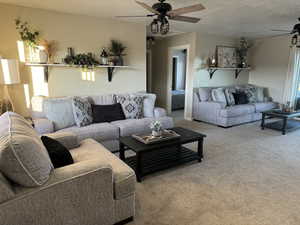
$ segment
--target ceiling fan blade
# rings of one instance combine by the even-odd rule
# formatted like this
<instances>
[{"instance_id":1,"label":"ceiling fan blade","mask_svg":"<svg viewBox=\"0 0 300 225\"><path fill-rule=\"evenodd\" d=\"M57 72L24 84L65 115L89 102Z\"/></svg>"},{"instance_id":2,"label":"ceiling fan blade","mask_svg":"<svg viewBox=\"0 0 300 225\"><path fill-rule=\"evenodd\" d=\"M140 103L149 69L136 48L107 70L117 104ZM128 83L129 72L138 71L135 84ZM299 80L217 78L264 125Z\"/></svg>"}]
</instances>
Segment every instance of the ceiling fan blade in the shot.
<instances>
[{"instance_id":1,"label":"ceiling fan blade","mask_svg":"<svg viewBox=\"0 0 300 225\"><path fill-rule=\"evenodd\" d=\"M156 16L153 14L153 15L149 15L139 16L116 16L116 18L144 18Z\"/></svg>"},{"instance_id":2,"label":"ceiling fan blade","mask_svg":"<svg viewBox=\"0 0 300 225\"><path fill-rule=\"evenodd\" d=\"M288 30L274 29L270 30L276 32L289 32L290 33L292 31Z\"/></svg>"},{"instance_id":3,"label":"ceiling fan blade","mask_svg":"<svg viewBox=\"0 0 300 225\"><path fill-rule=\"evenodd\" d=\"M171 19L170 20L180 21L185 22L193 23L197 23L202 19L193 17L179 16L173 16L169 18Z\"/></svg>"},{"instance_id":4,"label":"ceiling fan blade","mask_svg":"<svg viewBox=\"0 0 300 225\"><path fill-rule=\"evenodd\" d=\"M187 7L176 9L168 12L168 15L180 15L193 12L204 10L206 8L201 4L196 4L198 5L194 5Z\"/></svg>"},{"instance_id":5,"label":"ceiling fan blade","mask_svg":"<svg viewBox=\"0 0 300 225\"><path fill-rule=\"evenodd\" d=\"M159 15L160 13L156 10L154 9L150 6L142 2L138 1L135 2L138 4L149 11L155 14Z\"/></svg>"}]
</instances>

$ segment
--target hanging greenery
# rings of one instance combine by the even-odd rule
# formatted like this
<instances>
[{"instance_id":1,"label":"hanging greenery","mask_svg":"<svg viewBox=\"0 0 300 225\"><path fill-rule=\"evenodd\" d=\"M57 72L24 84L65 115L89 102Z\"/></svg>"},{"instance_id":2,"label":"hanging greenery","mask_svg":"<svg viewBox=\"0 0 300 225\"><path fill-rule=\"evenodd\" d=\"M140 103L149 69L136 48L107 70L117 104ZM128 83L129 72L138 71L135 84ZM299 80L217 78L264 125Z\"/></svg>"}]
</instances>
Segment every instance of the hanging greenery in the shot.
<instances>
[{"instance_id":1,"label":"hanging greenery","mask_svg":"<svg viewBox=\"0 0 300 225\"><path fill-rule=\"evenodd\" d=\"M36 47L38 44L39 37L40 33L37 31L32 29L26 21L24 22L19 18L15 20L16 28L19 33L20 36L22 41L29 46L34 47Z\"/></svg>"}]
</instances>

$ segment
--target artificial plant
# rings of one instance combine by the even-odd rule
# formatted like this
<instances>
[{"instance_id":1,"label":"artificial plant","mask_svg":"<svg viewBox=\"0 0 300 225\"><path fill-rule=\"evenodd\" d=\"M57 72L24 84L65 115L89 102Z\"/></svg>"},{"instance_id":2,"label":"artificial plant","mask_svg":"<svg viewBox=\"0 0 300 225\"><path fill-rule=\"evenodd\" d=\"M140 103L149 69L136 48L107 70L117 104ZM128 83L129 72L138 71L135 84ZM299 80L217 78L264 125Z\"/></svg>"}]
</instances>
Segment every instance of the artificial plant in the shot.
<instances>
[{"instance_id":1,"label":"artificial plant","mask_svg":"<svg viewBox=\"0 0 300 225\"><path fill-rule=\"evenodd\" d=\"M15 20L16 28L19 33L20 36L22 41L29 46L33 47L37 47L39 39L39 35L40 35L39 31L33 30L26 21L24 22L19 18Z\"/></svg>"}]
</instances>

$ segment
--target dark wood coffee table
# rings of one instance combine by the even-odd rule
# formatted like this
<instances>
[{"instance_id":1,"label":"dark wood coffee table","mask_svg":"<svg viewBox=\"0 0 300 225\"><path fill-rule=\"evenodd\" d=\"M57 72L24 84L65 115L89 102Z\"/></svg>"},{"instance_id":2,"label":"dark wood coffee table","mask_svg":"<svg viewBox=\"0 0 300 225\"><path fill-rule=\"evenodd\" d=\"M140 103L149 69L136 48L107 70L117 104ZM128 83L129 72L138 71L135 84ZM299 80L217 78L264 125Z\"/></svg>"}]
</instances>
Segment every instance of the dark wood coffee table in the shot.
<instances>
[{"instance_id":1,"label":"dark wood coffee table","mask_svg":"<svg viewBox=\"0 0 300 225\"><path fill-rule=\"evenodd\" d=\"M120 137L120 159L127 163L129 166L135 170L138 182L141 182L142 177L149 174L153 173L157 171L165 169L185 163L193 161L197 161L201 162L203 158L203 142L206 135L202 134L183 128L176 127L176 128L171 129L180 135L180 138L172 140L165 141L160 143L147 145L138 141L131 136L125 137ZM196 152L182 146L186 143L198 142L198 151ZM136 155L125 159L125 151L129 149L133 151L137 154Z\"/></svg>"},{"instance_id":2,"label":"dark wood coffee table","mask_svg":"<svg viewBox=\"0 0 300 225\"><path fill-rule=\"evenodd\" d=\"M263 129L267 128L275 130L281 131L283 135L287 134L285 133L300 128L300 121L295 120L294 118L299 117L300 117L300 112L286 113L282 113L278 110L272 110L268 111L262 112L262 117L261 128ZM267 123L266 122L267 119L273 119L271 118L276 118L281 119L278 121Z\"/></svg>"}]
</instances>

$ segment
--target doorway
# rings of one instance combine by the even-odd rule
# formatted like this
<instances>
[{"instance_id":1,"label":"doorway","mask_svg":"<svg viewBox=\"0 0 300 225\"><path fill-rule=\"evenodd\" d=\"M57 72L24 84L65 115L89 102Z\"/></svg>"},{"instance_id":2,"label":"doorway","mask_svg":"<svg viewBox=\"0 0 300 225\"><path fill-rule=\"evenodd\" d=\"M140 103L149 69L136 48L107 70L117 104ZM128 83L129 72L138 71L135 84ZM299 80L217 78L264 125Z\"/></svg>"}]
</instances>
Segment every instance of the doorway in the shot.
<instances>
[{"instance_id":1,"label":"doorway","mask_svg":"<svg viewBox=\"0 0 300 225\"><path fill-rule=\"evenodd\" d=\"M171 94L171 109L172 115L175 119L179 119L179 120L184 118L185 103L186 95L186 86L187 64L187 48L182 47L184 48L180 48L172 49L171 53L172 55L172 66L171 64L172 72L172 76L171 87L172 85L170 96Z\"/></svg>"}]
</instances>

